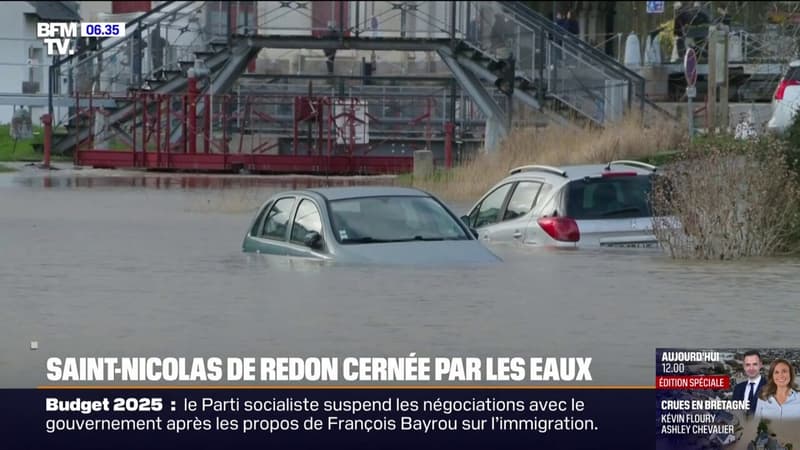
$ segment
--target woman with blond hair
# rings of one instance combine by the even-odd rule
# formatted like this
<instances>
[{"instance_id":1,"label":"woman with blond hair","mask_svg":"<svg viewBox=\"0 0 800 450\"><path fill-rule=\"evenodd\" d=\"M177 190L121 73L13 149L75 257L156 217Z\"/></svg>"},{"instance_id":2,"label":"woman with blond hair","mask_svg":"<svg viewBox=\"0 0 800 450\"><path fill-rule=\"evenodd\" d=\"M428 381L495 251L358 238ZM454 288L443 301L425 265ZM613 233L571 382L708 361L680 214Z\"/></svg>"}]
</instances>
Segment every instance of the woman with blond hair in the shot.
<instances>
[{"instance_id":1,"label":"woman with blond hair","mask_svg":"<svg viewBox=\"0 0 800 450\"><path fill-rule=\"evenodd\" d=\"M761 390L756 407L755 415L758 419L781 420L800 420L800 390L796 384L795 369L790 362L781 358L773 360L768 372L768 380Z\"/></svg>"}]
</instances>

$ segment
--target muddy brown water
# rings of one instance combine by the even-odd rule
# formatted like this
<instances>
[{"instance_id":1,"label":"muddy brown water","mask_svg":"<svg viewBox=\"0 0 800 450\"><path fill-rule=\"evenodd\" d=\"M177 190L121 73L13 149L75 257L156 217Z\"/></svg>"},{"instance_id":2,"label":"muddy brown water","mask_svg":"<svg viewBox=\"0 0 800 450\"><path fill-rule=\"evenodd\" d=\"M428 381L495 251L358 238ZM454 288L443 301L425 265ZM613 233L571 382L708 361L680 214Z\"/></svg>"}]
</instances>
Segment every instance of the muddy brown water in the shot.
<instances>
[{"instance_id":1,"label":"muddy brown water","mask_svg":"<svg viewBox=\"0 0 800 450\"><path fill-rule=\"evenodd\" d=\"M0 387L28 387L46 383L44 362L48 356L404 356L414 351L419 356L591 356L594 384L653 384L655 347L797 346L800 288L800 260L779 259L718 263L673 262L655 250L553 251L498 246L492 248L505 259L501 264L481 268L346 267L242 254L240 244L255 207L275 190L331 183L392 183L391 179L366 180L201 176L58 171L47 175L31 168L0 176ZM30 350L30 341L39 341L39 350ZM454 204L459 213L470 205Z\"/></svg>"}]
</instances>

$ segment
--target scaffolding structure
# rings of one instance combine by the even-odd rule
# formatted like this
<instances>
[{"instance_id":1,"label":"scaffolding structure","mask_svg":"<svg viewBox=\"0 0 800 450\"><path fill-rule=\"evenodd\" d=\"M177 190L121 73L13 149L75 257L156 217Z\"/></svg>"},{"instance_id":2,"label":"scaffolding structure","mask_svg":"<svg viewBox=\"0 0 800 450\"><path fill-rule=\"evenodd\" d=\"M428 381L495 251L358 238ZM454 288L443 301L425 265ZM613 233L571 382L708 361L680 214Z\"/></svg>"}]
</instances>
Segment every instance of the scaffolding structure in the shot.
<instances>
[{"instance_id":1,"label":"scaffolding structure","mask_svg":"<svg viewBox=\"0 0 800 450\"><path fill-rule=\"evenodd\" d=\"M201 94L197 83L190 80L188 92L182 93L133 92L124 99L132 106L127 114L112 122L108 121L109 111L95 104L93 97L75 96L75 118L92 131L83 140L75 142L73 157L76 163L98 167L127 167L166 170L190 169L204 171L282 172L288 170L300 173L394 173L412 170L413 151L431 149L434 138L445 141L447 165L453 162L454 127L444 120L441 102L429 95L344 97L315 94L310 84L306 95L284 92L248 93L235 92L219 95Z\"/></svg>"}]
</instances>

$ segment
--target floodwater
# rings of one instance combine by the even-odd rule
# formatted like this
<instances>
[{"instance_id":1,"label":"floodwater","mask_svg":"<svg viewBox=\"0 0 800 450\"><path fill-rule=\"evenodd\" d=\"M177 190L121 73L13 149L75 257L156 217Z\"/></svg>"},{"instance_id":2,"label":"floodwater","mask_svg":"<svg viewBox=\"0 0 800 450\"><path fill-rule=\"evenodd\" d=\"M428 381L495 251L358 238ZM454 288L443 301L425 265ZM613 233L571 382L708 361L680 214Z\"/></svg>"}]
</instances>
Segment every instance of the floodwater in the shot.
<instances>
[{"instance_id":1,"label":"floodwater","mask_svg":"<svg viewBox=\"0 0 800 450\"><path fill-rule=\"evenodd\" d=\"M138 174L97 171L54 171L47 175L32 168L0 176L0 387L29 387L45 383L45 361L48 356L403 356L413 352L420 356L591 356L594 384L652 385L655 347L796 347L800 261L775 259L729 263L677 263L652 250L558 251L496 247L504 263L478 268L346 267L244 254L239 249L254 208L274 190L306 185L362 183L369 180L309 179ZM38 341L39 350L30 350L31 341Z\"/></svg>"}]
</instances>

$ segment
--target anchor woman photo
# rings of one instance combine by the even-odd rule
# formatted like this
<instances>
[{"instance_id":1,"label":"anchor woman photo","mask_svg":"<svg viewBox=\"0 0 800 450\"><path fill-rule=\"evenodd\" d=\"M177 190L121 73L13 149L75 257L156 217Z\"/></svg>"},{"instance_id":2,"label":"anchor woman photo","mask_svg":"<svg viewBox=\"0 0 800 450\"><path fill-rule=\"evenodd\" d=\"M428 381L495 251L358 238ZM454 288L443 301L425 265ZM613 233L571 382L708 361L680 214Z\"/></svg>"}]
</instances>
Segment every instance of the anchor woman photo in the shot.
<instances>
[{"instance_id":1,"label":"anchor woman photo","mask_svg":"<svg viewBox=\"0 0 800 450\"><path fill-rule=\"evenodd\" d=\"M773 361L768 372L768 379L761 392L756 407L755 416L759 419L777 420L781 421L785 420L800 421L800 393L796 381L796 371L789 361L779 358Z\"/></svg>"}]
</instances>

